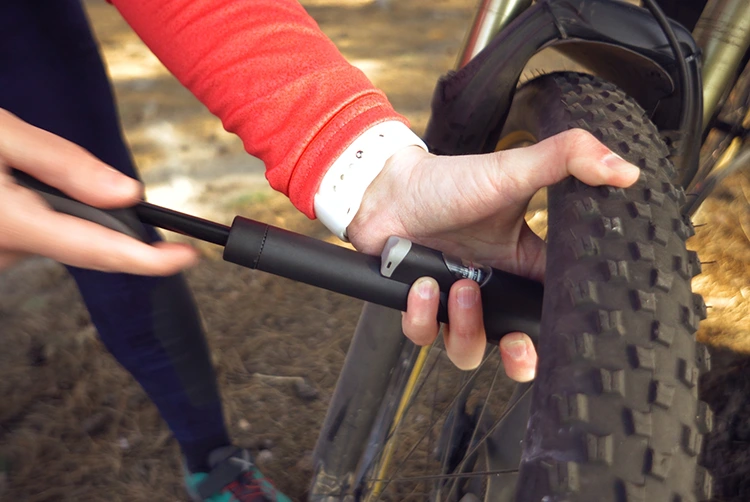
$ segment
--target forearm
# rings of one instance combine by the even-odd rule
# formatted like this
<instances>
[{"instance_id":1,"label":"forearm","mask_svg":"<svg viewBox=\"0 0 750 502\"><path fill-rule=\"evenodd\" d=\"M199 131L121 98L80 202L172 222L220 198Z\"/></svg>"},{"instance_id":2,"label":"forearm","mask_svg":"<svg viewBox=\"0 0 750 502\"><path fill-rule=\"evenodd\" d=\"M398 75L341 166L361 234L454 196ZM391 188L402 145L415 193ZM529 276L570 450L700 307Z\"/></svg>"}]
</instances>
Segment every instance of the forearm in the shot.
<instances>
[{"instance_id":1,"label":"forearm","mask_svg":"<svg viewBox=\"0 0 750 502\"><path fill-rule=\"evenodd\" d=\"M394 111L384 95L372 85L362 72L347 63L333 44L319 29L314 21L296 1L284 0L112 0L114 4L137 33L172 73L221 119L226 129L237 134L243 141L247 151L266 162L268 180L274 188L288 195L294 204L308 216L314 217L314 196L325 172L355 138L374 125L388 120L407 121Z\"/></svg>"}]
</instances>

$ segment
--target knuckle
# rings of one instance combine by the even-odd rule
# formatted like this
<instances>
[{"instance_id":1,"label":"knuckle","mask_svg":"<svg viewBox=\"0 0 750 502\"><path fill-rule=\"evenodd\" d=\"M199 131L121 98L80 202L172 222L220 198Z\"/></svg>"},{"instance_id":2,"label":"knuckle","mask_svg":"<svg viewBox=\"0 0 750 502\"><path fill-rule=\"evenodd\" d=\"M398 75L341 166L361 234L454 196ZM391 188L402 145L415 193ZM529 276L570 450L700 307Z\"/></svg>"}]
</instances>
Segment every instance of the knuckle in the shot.
<instances>
[{"instance_id":1,"label":"knuckle","mask_svg":"<svg viewBox=\"0 0 750 502\"><path fill-rule=\"evenodd\" d=\"M556 137L558 141L557 147L559 152L565 152L568 162L576 158L583 157L587 157L593 155L599 156L606 148L589 132L582 129L572 129L562 133Z\"/></svg>"},{"instance_id":2,"label":"knuckle","mask_svg":"<svg viewBox=\"0 0 750 502\"><path fill-rule=\"evenodd\" d=\"M576 128L565 131L560 135L572 149L576 150L589 147L593 144L597 144L599 143L593 135L584 129Z\"/></svg>"},{"instance_id":3,"label":"knuckle","mask_svg":"<svg viewBox=\"0 0 750 502\"><path fill-rule=\"evenodd\" d=\"M61 163L59 166L59 173L61 181L65 182L67 186L72 186L81 185L84 181L88 186L92 181L91 176L97 171L101 169L100 163L85 149L77 145L66 142L64 147L67 151L69 158L76 159L75 163Z\"/></svg>"},{"instance_id":4,"label":"knuckle","mask_svg":"<svg viewBox=\"0 0 750 502\"><path fill-rule=\"evenodd\" d=\"M472 327L463 323L457 323L453 322L450 335L456 339L463 340L469 340L474 338L476 334L477 330L472 328Z\"/></svg>"}]
</instances>

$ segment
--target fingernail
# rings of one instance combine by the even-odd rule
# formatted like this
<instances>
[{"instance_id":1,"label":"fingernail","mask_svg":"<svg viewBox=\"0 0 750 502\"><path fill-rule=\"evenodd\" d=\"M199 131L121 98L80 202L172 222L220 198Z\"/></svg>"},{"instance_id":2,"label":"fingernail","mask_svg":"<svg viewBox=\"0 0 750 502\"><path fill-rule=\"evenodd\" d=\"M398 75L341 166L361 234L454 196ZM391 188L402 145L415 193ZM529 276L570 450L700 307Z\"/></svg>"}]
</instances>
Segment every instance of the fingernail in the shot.
<instances>
[{"instance_id":1,"label":"fingernail","mask_svg":"<svg viewBox=\"0 0 750 502\"><path fill-rule=\"evenodd\" d=\"M472 307L477 303L478 295L475 289L471 287L463 287L458 290L457 298L459 306L467 309Z\"/></svg>"},{"instance_id":2,"label":"fingernail","mask_svg":"<svg viewBox=\"0 0 750 502\"><path fill-rule=\"evenodd\" d=\"M603 158L601 162L610 169L619 172L628 172L639 171L638 167L626 161L621 157L613 152L611 152Z\"/></svg>"},{"instance_id":3,"label":"fingernail","mask_svg":"<svg viewBox=\"0 0 750 502\"><path fill-rule=\"evenodd\" d=\"M437 295L438 288L437 284L433 279L427 278L422 278L417 281L417 292L420 298L427 300L431 299Z\"/></svg>"},{"instance_id":4,"label":"fingernail","mask_svg":"<svg viewBox=\"0 0 750 502\"><path fill-rule=\"evenodd\" d=\"M514 340L506 342L501 341L501 345L505 352L514 360L519 361L523 360L527 357L528 353L528 343L524 340Z\"/></svg>"}]
</instances>

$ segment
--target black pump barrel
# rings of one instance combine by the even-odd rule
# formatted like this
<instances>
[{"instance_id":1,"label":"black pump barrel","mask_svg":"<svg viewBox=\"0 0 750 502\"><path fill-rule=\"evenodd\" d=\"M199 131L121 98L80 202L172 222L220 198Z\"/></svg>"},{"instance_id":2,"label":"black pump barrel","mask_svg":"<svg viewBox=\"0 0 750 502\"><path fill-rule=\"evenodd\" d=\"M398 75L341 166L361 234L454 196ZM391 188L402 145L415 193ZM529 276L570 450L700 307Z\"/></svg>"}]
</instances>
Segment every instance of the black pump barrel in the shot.
<instances>
[{"instance_id":1,"label":"black pump barrel","mask_svg":"<svg viewBox=\"0 0 750 502\"><path fill-rule=\"evenodd\" d=\"M410 285L383 277L380 273L380 259L339 246L242 217L236 217L233 222L223 256L226 261L280 276L384 306L404 311ZM447 322L447 312L443 319Z\"/></svg>"},{"instance_id":2,"label":"black pump barrel","mask_svg":"<svg viewBox=\"0 0 750 502\"><path fill-rule=\"evenodd\" d=\"M459 279L450 274L440 253L422 246L416 246L402 263L401 270L410 269L410 274L400 273L389 279L381 274L381 259L245 218L235 217L223 255L227 261L388 307L404 311L410 286L415 278L425 275L440 276L441 302L438 319L447 323L447 294L451 284ZM514 331L526 332L535 342L538 337L543 289L540 283L492 268L491 276L481 287L485 324L488 340L497 343L504 334Z\"/></svg>"}]
</instances>

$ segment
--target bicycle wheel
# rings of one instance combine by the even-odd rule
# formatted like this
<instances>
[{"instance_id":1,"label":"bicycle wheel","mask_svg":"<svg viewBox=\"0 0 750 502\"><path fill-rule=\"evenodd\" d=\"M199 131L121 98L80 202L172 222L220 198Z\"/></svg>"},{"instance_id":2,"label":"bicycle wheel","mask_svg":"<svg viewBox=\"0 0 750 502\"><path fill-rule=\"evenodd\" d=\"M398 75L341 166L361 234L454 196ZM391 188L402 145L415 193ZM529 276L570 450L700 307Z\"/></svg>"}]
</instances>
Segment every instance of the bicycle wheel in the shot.
<instances>
[{"instance_id":1,"label":"bicycle wheel","mask_svg":"<svg viewBox=\"0 0 750 502\"><path fill-rule=\"evenodd\" d=\"M685 241L693 234L691 223L679 216L685 193L669 182L674 170L666 159L668 151L642 109L615 86L587 75L563 73L540 78L518 95L531 106L527 115L515 116L513 126L535 132L540 139L574 127L586 128L621 156L642 167L641 179L631 189L590 188L571 178L549 189L548 259L539 364L519 480L517 500L623 501L700 500L710 499L711 477L696 464L703 435L711 428L711 410L697 399L698 373L708 365L707 349L696 344L694 333L707 312L701 296L692 294L690 279L701 270L696 253L686 250Z\"/></svg>"},{"instance_id":2,"label":"bicycle wheel","mask_svg":"<svg viewBox=\"0 0 750 502\"><path fill-rule=\"evenodd\" d=\"M610 83L587 75L565 72L543 76L525 84L517 92L499 142L504 148L539 140L573 128L586 129L620 155L641 167L641 178L631 189L591 188L571 178L548 189L548 257L537 376L532 393L521 385L505 409L495 401L499 366L491 367L496 350L477 369L460 380L435 377L435 369L442 358L439 346L423 350L411 372L390 385L384 404L391 403L389 419L377 419L369 447L349 489L356 499L415 500L550 502L696 501L710 498L711 478L697 463L704 433L711 429L712 411L696 397L699 372L709 367L708 352L694 340L694 331L706 312L701 296L692 294L690 280L701 270L696 254L686 249L685 241L692 235L692 225L679 214L685 193L669 181L674 173L660 135L638 104ZM414 474L403 459L416 457L428 472ZM406 412L416 412L416 427L406 426ZM415 395L421 391L432 410L428 413ZM453 385L457 391L451 399L443 395ZM526 435L508 432L527 426Z\"/></svg>"}]
</instances>

